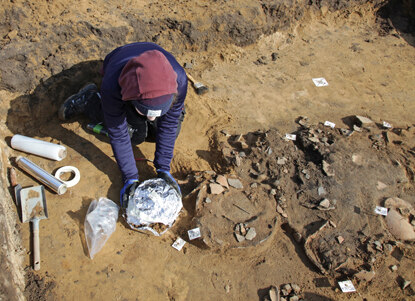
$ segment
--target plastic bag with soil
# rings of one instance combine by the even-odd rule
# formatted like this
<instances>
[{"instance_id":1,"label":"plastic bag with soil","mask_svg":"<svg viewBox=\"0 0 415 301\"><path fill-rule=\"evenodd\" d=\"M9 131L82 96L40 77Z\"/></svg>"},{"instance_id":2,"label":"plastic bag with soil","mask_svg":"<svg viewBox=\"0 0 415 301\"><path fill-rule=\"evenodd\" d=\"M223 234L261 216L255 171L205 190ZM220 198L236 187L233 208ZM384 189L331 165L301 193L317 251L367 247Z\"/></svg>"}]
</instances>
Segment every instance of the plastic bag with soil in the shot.
<instances>
[{"instance_id":1,"label":"plastic bag with soil","mask_svg":"<svg viewBox=\"0 0 415 301\"><path fill-rule=\"evenodd\" d=\"M115 230L118 217L119 207L112 201L106 198L101 197L98 201L96 200L92 201L88 209L84 224L85 232L85 236L89 252L90 259L93 259L96 253L100 251L108 239Z\"/></svg>"}]
</instances>

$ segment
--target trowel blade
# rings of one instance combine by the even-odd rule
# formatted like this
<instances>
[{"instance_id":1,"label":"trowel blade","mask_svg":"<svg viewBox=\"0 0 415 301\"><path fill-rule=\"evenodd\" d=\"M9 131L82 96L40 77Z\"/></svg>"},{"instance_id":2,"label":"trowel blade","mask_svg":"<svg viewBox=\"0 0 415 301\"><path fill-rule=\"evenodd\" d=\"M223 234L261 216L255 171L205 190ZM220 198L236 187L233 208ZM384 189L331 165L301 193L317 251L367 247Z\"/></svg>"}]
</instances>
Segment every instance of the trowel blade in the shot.
<instances>
[{"instance_id":1,"label":"trowel blade","mask_svg":"<svg viewBox=\"0 0 415 301\"><path fill-rule=\"evenodd\" d=\"M31 221L35 219L44 219L48 218L48 216L44 191L44 186L40 185L41 186L37 186L26 188L22 188L20 191L20 199L22 214L22 221L23 223Z\"/></svg>"}]
</instances>

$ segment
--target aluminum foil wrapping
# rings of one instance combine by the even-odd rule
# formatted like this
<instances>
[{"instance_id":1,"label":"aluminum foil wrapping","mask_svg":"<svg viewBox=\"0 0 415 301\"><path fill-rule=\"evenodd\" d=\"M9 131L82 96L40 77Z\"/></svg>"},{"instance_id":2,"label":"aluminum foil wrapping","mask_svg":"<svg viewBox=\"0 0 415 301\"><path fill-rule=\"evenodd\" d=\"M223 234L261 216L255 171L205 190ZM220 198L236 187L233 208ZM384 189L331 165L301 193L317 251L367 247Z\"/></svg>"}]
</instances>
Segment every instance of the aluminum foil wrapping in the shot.
<instances>
[{"instance_id":1,"label":"aluminum foil wrapping","mask_svg":"<svg viewBox=\"0 0 415 301\"><path fill-rule=\"evenodd\" d=\"M183 206L182 201L180 196L174 188L166 183L163 179L157 178L153 179L150 179L140 184L137 188L133 197L130 197L126 211L126 220L130 227L137 230L147 230L153 233L154 235L159 236L166 232L173 224L177 218ZM156 224L162 224L167 227L160 233L151 227Z\"/></svg>"}]
</instances>

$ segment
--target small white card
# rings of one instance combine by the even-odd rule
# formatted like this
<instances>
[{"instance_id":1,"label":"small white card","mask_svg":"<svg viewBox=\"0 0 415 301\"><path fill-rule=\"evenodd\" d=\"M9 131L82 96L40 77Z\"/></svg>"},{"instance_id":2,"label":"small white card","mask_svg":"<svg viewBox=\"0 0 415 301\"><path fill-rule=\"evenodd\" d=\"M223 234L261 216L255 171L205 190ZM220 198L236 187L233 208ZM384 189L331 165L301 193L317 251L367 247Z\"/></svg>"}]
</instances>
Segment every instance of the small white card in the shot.
<instances>
[{"instance_id":1,"label":"small white card","mask_svg":"<svg viewBox=\"0 0 415 301\"><path fill-rule=\"evenodd\" d=\"M388 209L384 207L378 206L376 206L375 210L374 210L376 214L381 214L379 215L387 216L388 212Z\"/></svg>"},{"instance_id":2,"label":"small white card","mask_svg":"<svg viewBox=\"0 0 415 301\"><path fill-rule=\"evenodd\" d=\"M383 127L388 128L392 128L392 125L389 123L385 121L383 121Z\"/></svg>"},{"instance_id":3,"label":"small white card","mask_svg":"<svg viewBox=\"0 0 415 301\"><path fill-rule=\"evenodd\" d=\"M148 110L147 112L147 116L152 117L157 117L161 116L161 114L162 110Z\"/></svg>"},{"instance_id":4,"label":"small white card","mask_svg":"<svg viewBox=\"0 0 415 301\"><path fill-rule=\"evenodd\" d=\"M285 137L286 139L295 141L296 139L296 135L294 134L286 134Z\"/></svg>"},{"instance_id":5,"label":"small white card","mask_svg":"<svg viewBox=\"0 0 415 301\"><path fill-rule=\"evenodd\" d=\"M178 237L174 243L173 242L172 247L179 251L181 251L181 250L185 244L187 242L182 239L183 238Z\"/></svg>"},{"instance_id":6,"label":"small white card","mask_svg":"<svg viewBox=\"0 0 415 301\"><path fill-rule=\"evenodd\" d=\"M313 78L312 80L317 87L329 86L328 85L328 83L325 78Z\"/></svg>"},{"instance_id":7,"label":"small white card","mask_svg":"<svg viewBox=\"0 0 415 301\"><path fill-rule=\"evenodd\" d=\"M351 292L355 292L356 290L352 282L353 281L347 280L346 281L338 282L339 285L342 291L342 292L346 293Z\"/></svg>"},{"instance_id":8,"label":"small white card","mask_svg":"<svg viewBox=\"0 0 415 301\"><path fill-rule=\"evenodd\" d=\"M201 237L201 233L199 228L193 228L195 229L188 230L188 235L190 240L193 240Z\"/></svg>"},{"instance_id":9,"label":"small white card","mask_svg":"<svg viewBox=\"0 0 415 301\"><path fill-rule=\"evenodd\" d=\"M325 121L324 126L329 126L327 127L335 128L335 123L333 123L329 121Z\"/></svg>"}]
</instances>

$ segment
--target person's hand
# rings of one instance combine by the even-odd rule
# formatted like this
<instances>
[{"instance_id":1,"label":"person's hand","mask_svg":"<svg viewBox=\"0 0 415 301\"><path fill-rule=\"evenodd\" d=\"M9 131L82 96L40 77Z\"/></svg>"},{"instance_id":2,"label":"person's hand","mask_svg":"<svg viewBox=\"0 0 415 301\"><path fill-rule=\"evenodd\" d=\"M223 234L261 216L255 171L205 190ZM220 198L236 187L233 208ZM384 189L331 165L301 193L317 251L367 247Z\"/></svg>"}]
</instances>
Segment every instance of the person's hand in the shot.
<instances>
[{"instance_id":1,"label":"person's hand","mask_svg":"<svg viewBox=\"0 0 415 301\"><path fill-rule=\"evenodd\" d=\"M180 188L178 184L169 171L168 171L160 169L157 170L158 178L161 178L166 181L166 183L173 187L178 193L180 196L181 198L182 196L182 194Z\"/></svg>"},{"instance_id":2,"label":"person's hand","mask_svg":"<svg viewBox=\"0 0 415 301\"><path fill-rule=\"evenodd\" d=\"M129 198L133 196L136 189L139 184L139 183L138 179L131 179L126 181L120 193L120 204L123 209L127 208L128 204Z\"/></svg>"}]
</instances>

